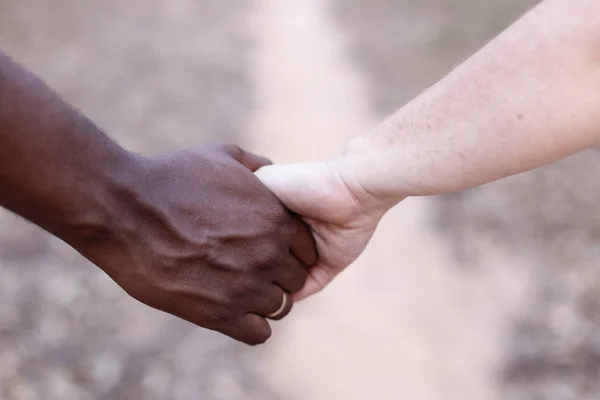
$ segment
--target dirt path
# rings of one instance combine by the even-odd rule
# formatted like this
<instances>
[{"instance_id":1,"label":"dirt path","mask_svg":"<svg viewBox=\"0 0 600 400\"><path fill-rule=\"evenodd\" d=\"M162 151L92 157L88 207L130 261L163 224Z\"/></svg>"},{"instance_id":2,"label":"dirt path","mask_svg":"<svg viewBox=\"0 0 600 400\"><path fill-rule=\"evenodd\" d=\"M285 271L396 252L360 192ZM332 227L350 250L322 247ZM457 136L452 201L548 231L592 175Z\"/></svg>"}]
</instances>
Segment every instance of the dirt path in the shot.
<instances>
[{"instance_id":1,"label":"dirt path","mask_svg":"<svg viewBox=\"0 0 600 400\"><path fill-rule=\"evenodd\" d=\"M579 383L580 377L596 383L597 368L580 354L598 354L591 318L575 314L591 308L598 327L600 307L594 306L600 280L594 270L600 222L596 221L597 153L590 152L555 168L509 181L441 206L427 199L408 200L387 216L366 254L325 293L298 306L292 318L277 327L273 343L253 350L139 305L68 247L8 213L0 213L0 397L8 399L216 399L426 399L488 400L498 397L495 373L506 353L505 332L529 290L525 271L537 271L546 297L529 294L529 303L553 301L523 314L537 330L511 346L534 355L516 368L526 387L537 385L564 399L562 381ZM154 153L205 142L246 140L248 146L281 162L321 159L337 155L348 138L368 130L380 117L375 112L387 112L455 63L525 8L523 0L463 0L452 4L439 0L337 0L338 9L332 13L332 0L173 0L169 2L68 0L0 0L0 47L31 68L123 144L139 152ZM453 221L444 228L460 237L478 268L467 268L450 257L448 239L430 225L435 213L447 215ZM490 236L520 245L506 248L518 255L522 248L547 257L536 267L525 266L512 254L504 254ZM352 32L346 36L331 15L337 13ZM252 38L246 30L246 17L252 13ZM528 388L520 398L532 398ZM369 80L358 66L369 70ZM269 383L282 395L273 395Z\"/></svg>"},{"instance_id":2,"label":"dirt path","mask_svg":"<svg viewBox=\"0 0 600 400\"><path fill-rule=\"evenodd\" d=\"M263 364L264 372L284 396L308 400L377 398L382 399L493 399L497 397L494 374L501 361L504 329L509 318L518 307L526 290L525 277L518 273L518 263L504 255L491 244L472 238L472 247L486 254L487 267L477 272L461 270L448 254L446 243L429 226L433 203L426 199L412 199L403 203L387 216L364 256L325 293L298 306L294 315L279 327ZM258 46L253 75L258 103L250 124L249 144L254 150L270 155L279 162L319 159L337 154L349 138L363 132L375 123L366 101L365 81L348 58L346 41L330 17L329 2L321 0L262 0L256 10L254 25Z\"/></svg>"}]
</instances>

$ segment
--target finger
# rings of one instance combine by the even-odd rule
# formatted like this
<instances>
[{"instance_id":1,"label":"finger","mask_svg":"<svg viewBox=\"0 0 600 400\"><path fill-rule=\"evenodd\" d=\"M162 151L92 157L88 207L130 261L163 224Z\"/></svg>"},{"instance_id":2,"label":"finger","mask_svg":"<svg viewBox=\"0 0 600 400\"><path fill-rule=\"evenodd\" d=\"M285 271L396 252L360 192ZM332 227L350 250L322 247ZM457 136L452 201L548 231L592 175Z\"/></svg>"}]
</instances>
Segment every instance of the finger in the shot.
<instances>
[{"instance_id":1,"label":"finger","mask_svg":"<svg viewBox=\"0 0 600 400\"><path fill-rule=\"evenodd\" d=\"M308 270L308 278L303 288L297 292L293 294L293 301L298 302L319 292L331 282L337 275L333 268L320 263L319 263Z\"/></svg>"},{"instance_id":2,"label":"finger","mask_svg":"<svg viewBox=\"0 0 600 400\"><path fill-rule=\"evenodd\" d=\"M237 340L253 346L266 342L272 334L271 328L268 322L264 317L254 314L247 314L234 321L229 322L219 330L221 332Z\"/></svg>"},{"instance_id":3,"label":"finger","mask_svg":"<svg viewBox=\"0 0 600 400\"><path fill-rule=\"evenodd\" d=\"M318 260L318 254L314 237L308 225L298 217L295 217L296 220L295 225L295 233L292 239L291 252L305 267L310 267L316 264Z\"/></svg>"},{"instance_id":4,"label":"finger","mask_svg":"<svg viewBox=\"0 0 600 400\"><path fill-rule=\"evenodd\" d=\"M269 159L244 150L236 145L228 145L224 147L224 151L233 158L241 164L253 172L255 172L262 167L274 164Z\"/></svg>"},{"instance_id":5,"label":"finger","mask_svg":"<svg viewBox=\"0 0 600 400\"><path fill-rule=\"evenodd\" d=\"M274 284L265 284L265 287L260 296L256 297L253 301L251 308L255 313L270 319L276 320L280 320L286 317L290 312L293 306L293 302L292 297L288 294L280 287Z\"/></svg>"},{"instance_id":6,"label":"finger","mask_svg":"<svg viewBox=\"0 0 600 400\"><path fill-rule=\"evenodd\" d=\"M288 254L281 262L275 265L272 274L273 282L289 293L295 293L302 289L306 282L308 274L308 269L297 259L292 254Z\"/></svg>"}]
</instances>

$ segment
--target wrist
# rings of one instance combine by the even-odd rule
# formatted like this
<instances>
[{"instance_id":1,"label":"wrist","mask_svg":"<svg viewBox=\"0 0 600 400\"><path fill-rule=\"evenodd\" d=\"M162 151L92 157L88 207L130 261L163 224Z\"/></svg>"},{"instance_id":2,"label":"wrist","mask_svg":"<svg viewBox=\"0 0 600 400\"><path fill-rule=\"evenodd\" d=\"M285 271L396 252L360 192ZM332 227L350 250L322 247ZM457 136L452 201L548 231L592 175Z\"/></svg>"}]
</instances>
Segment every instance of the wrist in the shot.
<instances>
[{"instance_id":1,"label":"wrist","mask_svg":"<svg viewBox=\"0 0 600 400\"><path fill-rule=\"evenodd\" d=\"M391 169L391 163L389 159L389 153L381 150L380 145L372 141L369 136L359 136L348 143L342 154L338 159L340 173L346 183L356 195L360 199L371 208L385 212L400 202L408 196L399 189L399 183L395 181Z\"/></svg>"},{"instance_id":2,"label":"wrist","mask_svg":"<svg viewBox=\"0 0 600 400\"><path fill-rule=\"evenodd\" d=\"M331 163L331 168L335 173L348 191L356 200L364 211L366 213L382 216L391 208L404 199L404 197L394 196L389 196L378 189L375 180L372 179L372 172L371 167L373 164L366 153L354 152L350 146L344 153Z\"/></svg>"},{"instance_id":3,"label":"wrist","mask_svg":"<svg viewBox=\"0 0 600 400\"><path fill-rule=\"evenodd\" d=\"M94 164L90 170L83 172L82 182L73 191L72 201L57 214L61 217L51 231L59 237L81 251L89 245L107 242L115 240L132 218L132 211L136 201L140 198L147 181L147 159L134 153L119 149L118 154L113 154L100 164Z\"/></svg>"}]
</instances>

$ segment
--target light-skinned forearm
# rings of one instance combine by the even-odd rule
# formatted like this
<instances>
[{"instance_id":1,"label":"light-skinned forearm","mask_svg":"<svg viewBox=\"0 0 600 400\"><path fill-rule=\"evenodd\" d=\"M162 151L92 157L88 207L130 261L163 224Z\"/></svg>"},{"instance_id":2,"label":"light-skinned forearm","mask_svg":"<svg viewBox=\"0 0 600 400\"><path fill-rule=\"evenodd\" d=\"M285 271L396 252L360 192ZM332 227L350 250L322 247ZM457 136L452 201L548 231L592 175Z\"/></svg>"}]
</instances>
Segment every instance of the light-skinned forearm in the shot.
<instances>
[{"instance_id":1,"label":"light-skinned forearm","mask_svg":"<svg viewBox=\"0 0 600 400\"><path fill-rule=\"evenodd\" d=\"M541 166L582 150L600 142L600 3L594 0L549 0L542 3L443 79L403 108L371 133L353 140L336 164L344 179L356 191L386 202L391 205L405 197L436 194L469 188Z\"/></svg>"}]
</instances>

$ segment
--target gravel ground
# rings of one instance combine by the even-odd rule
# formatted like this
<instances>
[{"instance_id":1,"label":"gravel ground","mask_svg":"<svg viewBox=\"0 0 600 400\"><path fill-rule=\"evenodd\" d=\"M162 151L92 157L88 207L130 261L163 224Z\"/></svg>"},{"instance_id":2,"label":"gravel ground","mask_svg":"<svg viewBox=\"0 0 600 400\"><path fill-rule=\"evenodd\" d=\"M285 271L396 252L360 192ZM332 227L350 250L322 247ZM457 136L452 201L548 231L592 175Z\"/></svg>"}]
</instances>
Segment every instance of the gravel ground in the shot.
<instances>
[{"instance_id":1,"label":"gravel ground","mask_svg":"<svg viewBox=\"0 0 600 400\"><path fill-rule=\"evenodd\" d=\"M247 57L253 46L247 35L245 19L253 3L246 0L173 0L165 2L102 0L0 0L0 47L48 81L53 87L129 148L146 154L210 142L235 141L252 100L246 73ZM139 304L124 294L111 280L59 241L8 213L0 213L0 398L8 400L57 399L192 399L223 400L276 398L253 367L255 353L221 336L205 331Z\"/></svg>"},{"instance_id":2,"label":"gravel ground","mask_svg":"<svg viewBox=\"0 0 600 400\"><path fill-rule=\"evenodd\" d=\"M507 352L505 365L499 376L503 397L510 400L529 399L563 400L599 398L600 390L600 302L597 294L600 290L600 271L597 267L600 257L600 206L596 198L600 190L597 178L600 168L598 150L590 150L557 164L473 190L439 198L436 223L453 247L456 256L466 268L485 268L485 260L469 253L469 238L484 235L527 262L536 278L529 304L514 322L511 336L507 340ZM535 2L511 0L501 2L464 0L449 2L438 0L413 1L409 0L338 0L341 22L353 38L355 59L370 75L374 111L382 116L394 111L479 47Z\"/></svg>"},{"instance_id":3,"label":"gravel ground","mask_svg":"<svg viewBox=\"0 0 600 400\"><path fill-rule=\"evenodd\" d=\"M104 0L0 0L0 47L31 68L127 147L140 152L153 153L179 147L215 141L235 141L252 104L247 67L253 44L248 38L245 20L253 2L245 0L174 0L163 2ZM100 272L59 241L7 213L0 213L0 398L5 399L250 399L268 400L277 397L254 368L257 353L220 336L199 329L136 303ZM599 170L597 150L591 150L556 165L473 190L439 198L436 222L465 268L483 268L486 262L469 253L469 237L484 234L524 260L539 278L507 341L506 364L499 376L505 399L597 399L600 367L600 305L596 299L600 281L598 271L600 221L594 194L600 190L595 171ZM381 116L390 113L450 69L530 6L534 1L444 0L336 0L339 19L352 41L354 59L368 74L374 114Z\"/></svg>"}]
</instances>

